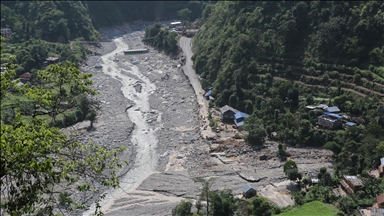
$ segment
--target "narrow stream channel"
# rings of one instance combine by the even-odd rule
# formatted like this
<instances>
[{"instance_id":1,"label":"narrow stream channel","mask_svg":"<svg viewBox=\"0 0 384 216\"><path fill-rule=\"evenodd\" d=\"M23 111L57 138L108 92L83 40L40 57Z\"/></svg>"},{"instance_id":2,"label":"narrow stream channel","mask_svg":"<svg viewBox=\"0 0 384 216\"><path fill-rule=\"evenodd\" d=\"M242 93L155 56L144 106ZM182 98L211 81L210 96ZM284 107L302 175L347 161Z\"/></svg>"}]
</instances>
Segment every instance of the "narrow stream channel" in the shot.
<instances>
[{"instance_id":1,"label":"narrow stream channel","mask_svg":"<svg viewBox=\"0 0 384 216\"><path fill-rule=\"evenodd\" d=\"M149 99L149 95L156 90L156 86L150 82L150 80L142 74L136 66L127 61L123 62L114 62L113 59L123 53L123 50L128 49L128 47L121 37L113 40L117 47L115 50L102 56L101 55L100 64L104 73L121 82L122 86L121 90L126 98L135 103L133 107L127 110L128 118L136 125L131 135L131 141L136 147L137 152L135 162L135 166L120 179L120 188L108 191L106 197L102 203L102 209L104 213L109 209L115 199L122 196L127 192L134 189L146 178L155 171L156 167L157 157L155 151L158 141L155 135L155 131L151 129L143 116L143 112L148 112L150 108ZM140 93L135 90L134 85L138 80L124 74L132 74L141 80L142 89ZM91 208L82 215L92 215L95 209L95 205L92 204ZM124 68L119 68L119 64L124 64ZM125 70L125 68L131 68L131 70Z\"/></svg>"}]
</instances>

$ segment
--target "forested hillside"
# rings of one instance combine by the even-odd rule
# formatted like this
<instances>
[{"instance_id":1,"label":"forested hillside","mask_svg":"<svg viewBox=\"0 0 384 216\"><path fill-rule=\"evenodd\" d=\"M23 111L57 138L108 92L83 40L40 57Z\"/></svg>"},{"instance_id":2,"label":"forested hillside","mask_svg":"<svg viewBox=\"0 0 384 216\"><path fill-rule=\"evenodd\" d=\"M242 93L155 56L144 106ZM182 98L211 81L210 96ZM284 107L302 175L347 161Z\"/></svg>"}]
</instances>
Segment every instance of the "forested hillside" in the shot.
<instances>
[{"instance_id":1,"label":"forested hillside","mask_svg":"<svg viewBox=\"0 0 384 216\"><path fill-rule=\"evenodd\" d=\"M77 63L81 61L87 53L79 41L93 41L98 39L98 33L93 26L87 10L81 2L41 1L28 2L18 1L11 2L4 1L1 6L1 28L8 28L12 30L12 36L4 42L4 49L3 51L6 56L16 56L15 65L16 77L26 72L31 72L35 77L37 74L37 70L43 68L43 62L50 56L58 57L63 61L67 60ZM8 58L3 58L1 64L8 62Z\"/></svg>"},{"instance_id":2,"label":"forested hillside","mask_svg":"<svg viewBox=\"0 0 384 216\"><path fill-rule=\"evenodd\" d=\"M196 54L194 57L196 69L206 80L205 85L213 84L218 97L218 104L232 103L233 106L239 107L244 106L245 98L250 98L246 91L254 88L261 74L268 74L285 77L300 78L302 74L307 75L302 77L304 84L308 78L309 84L322 84L321 80L318 82L310 76L321 78L328 77L348 80L351 76L356 75L354 82L362 81L363 87L367 80L361 80L362 77L384 84L384 20L384 4L379 2L249 2L242 1L240 2L220 2L214 6L207 21L195 39ZM378 92L384 93L382 89L376 88ZM236 79L236 84L228 81ZM274 68L280 70L275 72Z\"/></svg>"},{"instance_id":3,"label":"forested hillside","mask_svg":"<svg viewBox=\"0 0 384 216\"><path fill-rule=\"evenodd\" d=\"M17 1L13 2L2 2L1 13L1 28L11 28L14 33L11 38L15 42L21 42L30 39L40 39L52 42L60 42L64 43L77 38L82 38L86 40L93 40L97 39L97 33L93 27L91 20L85 7L82 2L74 1L38 1L30 2Z\"/></svg>"},{"instance_id":4,"label":"forested hillside","mask_svg":"<svg viewBox=\"0 0 384 216\"><path fill-rule=\"evenodd\" d=\"M328 2L324 1L300 2L221 1L203 10L203 17L207 20L194 39L195 53L193 57L195 69L201 75L203 88L212 86L216 105L222 106L227 104L252 115L246 121L245 129L249 131L249 141L258 144L266 131L269 137L293 145L310 145L323 146L335 152L337 172L355 174L379 164L379 158L383 156L384 134L384 99L384 3L378 1L362 2ZM322 115L322 111L305 109L305 105L317 105L323 102L329 106L337 105L347 117L347 121L357 122L359 126L351 127L347 130L326 130L316 128L317 117Z\"/></svg>"},{"instance_id":5,"label":"forested hillside","mask_svg":"<svg viewBox=\"0 0 384 216\"><path fill-rule=\"evenodd\" d=\"M36 76L36 69L41 69L43 63L48 56L54 56L59 57L63 60L67 60L75 62L80 62L87 53L78 41L94 41L98 40L98 33L94 28L117 26L129 22L137 20L144 20L148 21L177 19L183 17L183 21L193 21L200 17L204 8L207 3L198 1L180 2L158 1L130 1L124 2L118 1L114 2L106 1L3 1L1 7L1 28L8 28L12 30L12 37L4 43L13 44L4 46L4 53L17 56L16 62L16 76L28 71ZM179 11L184 9L184 13L182 17Z\"/></svg>"},{"instance_id":6,"label":"forested hillside","mask_svg":"<svg viewBox=\"0 0 384 216\"><path fill-rule=\"evenodd\" d=\"M110 26L122 24L130 21L141 20L149 21L162 20L170 20L179 18L178 11L184 9L188 9L188 21L194 21L200 16L204 8L205 2L199 1L128 1L84 1L84 5L88 8L90 14L94 25L97 28Z\"/></svg>"}]
</instances>

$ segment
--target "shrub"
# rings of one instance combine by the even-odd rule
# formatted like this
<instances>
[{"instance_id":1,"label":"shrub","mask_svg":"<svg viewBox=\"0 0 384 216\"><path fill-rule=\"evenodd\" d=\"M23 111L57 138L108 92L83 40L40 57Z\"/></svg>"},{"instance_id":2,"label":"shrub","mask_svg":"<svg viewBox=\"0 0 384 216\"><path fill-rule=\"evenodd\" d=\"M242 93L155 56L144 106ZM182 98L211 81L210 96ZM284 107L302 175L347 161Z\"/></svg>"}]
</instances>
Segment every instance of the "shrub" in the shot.
<instances>
[{"instance_id":1,"label":"shrub","mask_svg":"<svg viewBox=\"0 0 384 216\"><path fill-rule=\"evenodd\" d=\"M239 133L235 133L234 138L237 139L242 139L242 137Z\"/></svg>"}]
</instances>

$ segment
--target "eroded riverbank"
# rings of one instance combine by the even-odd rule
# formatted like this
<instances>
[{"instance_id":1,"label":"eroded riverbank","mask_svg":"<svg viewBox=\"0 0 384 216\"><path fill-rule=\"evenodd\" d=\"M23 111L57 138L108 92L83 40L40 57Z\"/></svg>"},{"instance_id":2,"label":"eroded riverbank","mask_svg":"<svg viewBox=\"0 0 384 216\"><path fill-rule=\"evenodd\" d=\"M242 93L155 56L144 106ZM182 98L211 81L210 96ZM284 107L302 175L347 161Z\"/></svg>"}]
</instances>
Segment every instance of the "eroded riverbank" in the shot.
<instances>
[{"instance_id":1,"label":"eroded riverbank","mask_svg":"<svg viewBox=\"0 0 384 216\"><path fill-rule=\"evenodd\" d=\"M141 40L144 34L143 30L127 34L111 43L104 43L103 48L112 47L118 51L109 48L109 53L101 57L96 57L89 64L94 74L95 85L101 93L98 97L104 98L103 110L99 117L99 122L95 124L96 130L107 135L111 132L118 131L129 137L127 142L123 142L119 139L110 138L109 142L115 145L129 145L129 154L123 157L129 157L131 162L128 174L121 179L123 190L109 191L106 199L102 206L103 211L108 215L170 215L172 210L180 201L184 197L197 197L199 185L192 180L196 177L213 177L217 179L212 188L216 190L232 189L235 195L240 195L242 186L247 183L239 174L246 175L259 180L251 183L258 188L266 188L271 200L286 192L289 185L275 187L273 183L284 182L286 178L282 171L283 162L276 157L277 143L269 142L261 148L253 148L245 144L238 144L231 146L236 141L230 141L221 147L226 151L220 152L220 157L210 155L213 145L201 137L201 125L199 107L195 93L189 80L177 66L180 62L158 52L151 48L149 53L140 55L123 55L121 51L128 48L127 44L136 49L145 47ZM295 159L302 172L316 172L321 166L331 167L329 153L324 150L287 148L294 155L298 152L299 157ZM119 124L115 126L113 121L118 122L127 119L127 125L135 123L135 127L131 134L124 133ZM92 67L99 58L103 65L103 70L97 70ZM292 199L288 196L276 201L285 204ZM135 105L124 113L128 103ZM151 157L149 163L142 164L146 161L140 159ZM116 57L120 58L118 62L112 60ZM106 115L114 119L109 121ZM134 150L137 149L137 158ZM113 117L114 112L118 117ZM313 155L318 156L315 160Z\"/></svg>"}]
</instances>

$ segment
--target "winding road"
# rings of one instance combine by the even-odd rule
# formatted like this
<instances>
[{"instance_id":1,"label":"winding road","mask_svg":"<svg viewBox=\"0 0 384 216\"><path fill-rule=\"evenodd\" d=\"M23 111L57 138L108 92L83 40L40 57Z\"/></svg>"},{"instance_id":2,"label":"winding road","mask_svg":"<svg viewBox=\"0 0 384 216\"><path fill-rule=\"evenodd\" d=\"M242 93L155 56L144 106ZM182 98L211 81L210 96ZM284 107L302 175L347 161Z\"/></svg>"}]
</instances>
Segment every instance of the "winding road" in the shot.
<instances>
[{"instance_id":1,"label":"winding road","mask_svg":"<svg viewBox=\"0 0 384 216\"><path fill-rule=\"evenodd\" d=\"M186 61L184 66L183 67L184 74L187 76L195 92L197 99L198 102L200 106L199 108L201 120L208 117L208 111L209 105L208 101L204 98L205 91L202 89L199 78L198 77L193 68L193 63L191 59L193 55L191 47L192 46L191 42L191 38L188 38L184 36L180 38L180 47L181 47L186 58ZM208 130L201 130L203 137L210 136L214 133ZM208 126L209 122L208 119L203 126Z\"/></svg>"}]
</instances>

